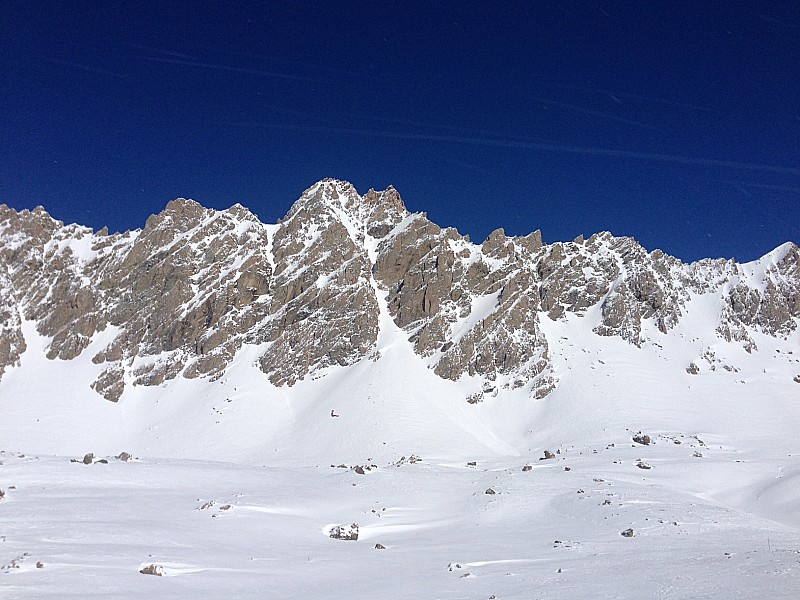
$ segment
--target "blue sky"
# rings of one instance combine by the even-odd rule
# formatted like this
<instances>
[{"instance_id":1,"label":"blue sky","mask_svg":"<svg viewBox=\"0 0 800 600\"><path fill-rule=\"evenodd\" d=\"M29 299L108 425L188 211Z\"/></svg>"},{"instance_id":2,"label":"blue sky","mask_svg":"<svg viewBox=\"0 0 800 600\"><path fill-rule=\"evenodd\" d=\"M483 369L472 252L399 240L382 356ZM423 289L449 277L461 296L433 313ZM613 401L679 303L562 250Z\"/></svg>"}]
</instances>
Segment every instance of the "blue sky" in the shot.
<instances>
[{"instance_id":1,"label":"blue sky","mask_svg":"<svg viewBox=\"0 0 800 600\"><path fill-rule=\"evenodd\" d=\"M136 229L174 197L189 197L216 209L242 202L266 222L276 222L305 188L325 176L349 180L361 191L395 185L411 210L425 211L439 225L452 226L479 242L498 226L515 235L541 229L547 243L609 229L689 261L708 256L752 260L786 241L800 242L800 7L797 2L613 2L577 0L530 2L235 2L217 3L15 2L0 3L0 132L0 201L20 210L42 204L57 219L116 230Z\"/></svg>"}]
</instances>

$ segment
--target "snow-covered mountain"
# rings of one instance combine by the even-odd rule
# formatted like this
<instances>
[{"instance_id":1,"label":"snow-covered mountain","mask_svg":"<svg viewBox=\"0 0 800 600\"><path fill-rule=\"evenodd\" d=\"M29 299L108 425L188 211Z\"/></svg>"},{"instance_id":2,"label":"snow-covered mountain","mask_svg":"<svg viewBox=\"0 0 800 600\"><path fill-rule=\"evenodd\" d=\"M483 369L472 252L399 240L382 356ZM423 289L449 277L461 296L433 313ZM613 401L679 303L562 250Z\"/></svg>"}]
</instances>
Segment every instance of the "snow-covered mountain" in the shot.
<instances>
[{"instance_id":1,"label":"snow-covered mountain","mask_svg":"<svg viewBox=\"0 0 800 600\"><path fill-rule=\"evenodd\" d=\"M349 183L326 179L307 189L278 224L266 225L240 204L219 212L185 199L173 200L140 230L113 235L55 221L42 208L20 212L0 205L0 452L1 518L16 505L13 552L51 552L45 563L75 565L74 554L53 555L50 531L26 547L26 503L11 504L15 497L49 505L32 490L69 485L86 451L111 458L123 450L142 459L134 464L111 460L92 479L106 497L139 515L123 498L132 483L124 468L163 487L179 478L182 494L229 507L214 517L251 528L275 518L270 535L294 547L285 526L304 532L283 568L309 570L314 552L350 574L335 594L326 586L335 575L325 570L306 573L304 593L288 593L297 597L371 597L377 586L397 598L403 569L419 570L418 554L442 562L419 576L431 587L417 597L534 597L590 597L595 582L606 582L612 597L633 597L639 588L619 588L611 552L648 569L631 575L637 585L660 584L655 597L699 597L691 581L707 579L725 552L738 553L734 580L746 598L756 589L787 599L797 589L800 533L796 499L800 493L800 249L788 242L757 261L705 260L689 264L610 233L545 245L539 232L512 238L497 229L481 245L406 209L396 189L360 194ZM373 565L374 554L357 556L377 569L369 577L343 560L357 558L326 533L359 519L362 537L394 547L395 567ZM201 556L169 549L207 547L216 534L201 527L191 540L175 530L156 545L163 574L196 573ZM94 528L93 537L141 526L150 539L200 513L181 511L181 500L165 495L158 502L178 502L152 525L131 525L121 514L109 530ZM257 554L256 539L231 530L221 571L249 573L240 591L246 595L261 581L239 563L240 553ZM546 568L550 579L561 565L576 578L557 593L525 593ZM163 595L213 597L216 581L205 578ZM751 540L770 537L784 554L743 559ZM639 539L649 536L684 551L643 558ZM22 583L17 597L42 597L64 582L46 569L51 587ZM144 593L137 568L109 578L133 576L125 592L110 586L106 594L133 597ZM467 592L450 561L467 562L479 581ZM681 586L661 564L683 560L687 581ZM710 540L686 521L723 523ZM363 515L349 497L368 480ZM285 485L280 507L269 505L267 491ZM80 484L71 497L76 502L100 492ZM333 476L347 479L333 500L327 495ZM705 596L734 597L723 581ZM559 560L540 558L541 543L551 552L555 538ZM249 504L220 482L231 476ZM121 550L113 568L128 569L129 556ZM592 498L615 507L596 515ZM638 538L618 547L628 525ZM437 528L448 533L450 544L430 535ZM79 596L92 588L72 580ZM393 502L382 522L374 514ZM496 579L509 569L522 578ZM485 539L487 528L505 542ZM782 574L769 581L770 564ZM67 518L52 531L69 529Z\"/></svg>"},{"instance_id":2,"label":"snow-covered mountain","mask_svg":"<svg viewBox=\"0 0 800 600\"><path fill-rule=\"evenodd\" d=\"M671 336L693 305L716 299L715 337L757 352L753 331L784 339L795 332L800 314L800 251L789 242L753 264L706 260L686 265L658 250L649 253L634 240L602 233L568 243L542 244L540 233L509 238L499 229L479 246L452 229L442 229L421 214L409 214L395 189L361 195L347 182L324 180L308 189L278 225L265 225L240 204L225 211L207 210L191 200L173 200L141 230L113 235L55 221L42 209L18 212L0 207L0 296L5 317L0 373L19 363L26 346L22 323L34 324L38 334L47 337L47 358L65 360L88 357L102 368L90 387L108 400L118 401L130 387L159 385L176 377L221 379L244 348L257 348L259 367L273 385L281 387L381 356L382 310L407 335L420 362L445 380L457 382L472 402L504 390L523 388L533 398L543 398L557 386L542 319L554 321L573 315L589 319L596 335L619 337L638 347Z\"/></svg>"}]
</instances>

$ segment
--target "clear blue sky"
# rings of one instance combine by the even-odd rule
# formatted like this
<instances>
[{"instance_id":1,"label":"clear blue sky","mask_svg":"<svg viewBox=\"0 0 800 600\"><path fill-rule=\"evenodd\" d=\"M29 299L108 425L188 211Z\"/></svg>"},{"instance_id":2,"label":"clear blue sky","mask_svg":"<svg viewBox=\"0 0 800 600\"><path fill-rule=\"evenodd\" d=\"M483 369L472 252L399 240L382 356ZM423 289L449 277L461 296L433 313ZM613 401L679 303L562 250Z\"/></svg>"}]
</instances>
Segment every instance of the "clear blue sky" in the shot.
<instances>
[{"instance_id":1,"label":"clear blue sky","mask_svg":"<svg viewBox=\"0 0 800 600\"><path fill-rule=\"evenodd\" d=\"M800 243L800 2L613 2L586 0L519 2L328 2L46 2L5 0L0 9L0 201L20 210L41 204L58 219L117 230L136 229L174 197L183 196L220 209L241 202L266 222L276 222L305 188L325 176L350 180L361 191L395 185L411 210L426 210L432 220L482 241L496 226L518 235L542 228L545 241L566 240L604 230L637 238L647 249L660 248L687 261L709 256L752 260L788 240Z\"/></svg>"}]
</instances>

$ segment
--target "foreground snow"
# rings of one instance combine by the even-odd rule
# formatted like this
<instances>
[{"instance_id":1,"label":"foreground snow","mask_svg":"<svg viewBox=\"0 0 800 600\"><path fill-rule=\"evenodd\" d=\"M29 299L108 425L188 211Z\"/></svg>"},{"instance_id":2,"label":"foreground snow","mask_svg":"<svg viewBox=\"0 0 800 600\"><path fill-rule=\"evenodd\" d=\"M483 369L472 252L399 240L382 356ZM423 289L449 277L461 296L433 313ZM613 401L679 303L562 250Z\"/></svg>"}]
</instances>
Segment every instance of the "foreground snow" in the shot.
<instances>
[{"instance_id":1,"label":"foreground snow","mask_svg":"<svg viewBox=\"0 0 800 600\"><path fill-rule=\"evenodd\" d=\"M179 378L158 388L134 387L115 405L89 389L99 367L88 360L48 361L43 355L48 341L26 323L27 352L0 385L0 598L491 598L796 598L800 585L800 384L800 346L797 335L783 340L756 335L759 351L749 355L740 345L718 342L700 299L670 337L651 331L642 349L591 333L596 315L544 322L559 386L546 400L532 401L523 390L487 394L482 404L467 404L462 383L438 379L412 351L405 336L384 317L377 356L285 389L272 387L254 365L260 349L245 347L224 379L213 382ZM336 526L348 532L358 525L358 540L331 539ZM651 436L649 446L632 441L639 432ZM125 450L135 457L128 462L113 458ZM87 451L96 454L90 465L81 461ZM539 461L546 449L555 457Z\"/></svg>"},{"instance_id":2,"label":"foreground snow","mask_svg":"<svg viewBox=\"0 0 800 600\"><path fill-rule=\"evenodd\" d=\"M800 518L792 506L800 489L800 470L795 458L764 460L757 453L714 447L689 436L655 435L650 446L632 445L628 431L609 432L608 445L560 448L554 459L540 461L533 457L475 464L400 460L358 473L349 466L316 465L298 468L150 458L87 464L60 457L2 454L2 479L7 493L0 506L0 586L3 598L141 598L147 595L160 598L490 598L794 598L800 585ZM328 537L333 526L358 524L358 541L344 541ZM786 508L775 521L740 507L761 504ZM152 565L162 578L139 573ZM652 467L649 471L636 466L640 459ZM634 537L620 535L630 527Z\"/></svg>"}]
</instances>

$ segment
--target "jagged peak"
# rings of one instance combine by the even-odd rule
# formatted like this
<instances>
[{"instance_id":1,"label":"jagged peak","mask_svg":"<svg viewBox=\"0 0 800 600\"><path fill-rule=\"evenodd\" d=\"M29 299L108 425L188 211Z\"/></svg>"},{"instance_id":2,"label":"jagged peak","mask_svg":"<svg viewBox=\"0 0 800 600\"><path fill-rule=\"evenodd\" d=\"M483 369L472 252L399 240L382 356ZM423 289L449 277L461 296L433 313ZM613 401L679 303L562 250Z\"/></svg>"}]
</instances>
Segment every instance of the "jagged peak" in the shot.
<instances>
[{"instance_id":1,"label":"jagged peak","mask_svg":"<svg viewBox=\"0 0 800 600\"><path fill-rule=\"evenodd\" d=\"M42 206L38 206L31 210L25 209L18 211L4 204L0 206L0 230L6 229L11 232L18 233L23 233L28 236L35 238L52 235L55 231L64 227L64 223L51 216Z\"/></svg>"},{"instance_id":2,"label":"jagged peak","mask_svg":"<svg viewBox=\"0 0 800 600\"><path fill-rule=\"evenodd\" d=\"M285 223L302 214L313 219L332 218L346 223L349 229L364 231L374 237L381 237L407 216L408 212L397 190L392 185L383 191L369 190L362 196L350 182L334 179L323 179L307 189L293 205L281 222Z\"/></svg>"},{"instance_id":3,"label":"jagged peak","mask_svg":"<svg viewBox=\"0 0 800 600\"><path fill-rule=\"evenodd\" d=\"M800 251L797 245L792 242L782 244L758 259L738 265L738 272L748 278L756 285L763 284L773 274L788 276L800 277Z\"/></svg>"},{"instance_id":4,"label":"jagged peak","mask_svg":"<svg viewBox=\"0 0 800 600\"><path fill-rule=\"evenodd\" d=\"M187 229L199 223L208 210L200 204L192 199L179 198L170 201L160 213L152 215L146 221L144 230L147 232L171 222L176 224L181 229Z\"/></svg>"},{"instance_id":5,"label":"jagged peak","mask_svg":"<svg viewBox=\"0 0 800 600\"><path fill-rule=\"evenodd\" d=\"M792 242L785 242L766 254L756 262L768 261L773 264L778 264L784 262L788 258L790 259L798 254L798 246Z\"/></svg>"}]
</instances>

